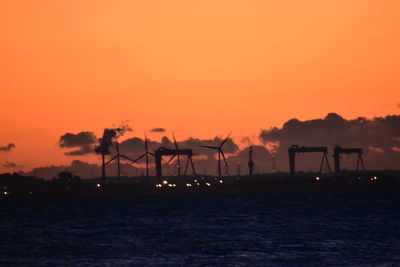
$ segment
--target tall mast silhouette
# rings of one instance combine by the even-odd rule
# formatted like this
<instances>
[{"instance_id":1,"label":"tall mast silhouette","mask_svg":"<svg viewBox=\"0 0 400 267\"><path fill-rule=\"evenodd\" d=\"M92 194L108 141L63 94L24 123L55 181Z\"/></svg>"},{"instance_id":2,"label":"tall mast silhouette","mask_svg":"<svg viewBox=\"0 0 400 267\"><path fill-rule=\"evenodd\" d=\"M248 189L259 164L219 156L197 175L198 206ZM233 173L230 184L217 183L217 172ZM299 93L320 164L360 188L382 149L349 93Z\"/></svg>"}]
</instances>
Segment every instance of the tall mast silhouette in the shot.
<instances>
[{"instance_id":1,"label":"tall mast silhouette","mask_svg":"<svg viewBox=\"0 0 400 267\"><path fill-rule=\"evenodd\" d=\"M249 177L252 178L253 174L254 165L253 158L253 146L250 146L249 151L248 168L249 166Z\"/></svg>"}]
</instances>

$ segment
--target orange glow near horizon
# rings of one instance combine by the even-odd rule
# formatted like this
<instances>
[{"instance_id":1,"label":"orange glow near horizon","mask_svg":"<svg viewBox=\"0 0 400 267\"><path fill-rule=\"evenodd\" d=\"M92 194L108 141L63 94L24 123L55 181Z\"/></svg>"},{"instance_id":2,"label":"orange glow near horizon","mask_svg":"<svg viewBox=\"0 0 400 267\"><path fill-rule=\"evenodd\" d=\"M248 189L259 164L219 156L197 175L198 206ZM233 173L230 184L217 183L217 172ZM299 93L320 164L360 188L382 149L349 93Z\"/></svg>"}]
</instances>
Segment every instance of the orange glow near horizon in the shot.
<instances>
[{"instance_id":1,"label":"orange glow near horizon","mask_svg":"<svg viewBox=\"0 0 400 267\"><path fill-rule=\"evenodd\" d=\"M0 172L9 171L1 167L5 161L14 162L26 171L36 166L67 164L74 158L62 155L65 151L57 147L58 138L67 132L94 131L99 137L104 129L127 119L134 130L125 137L142 136L145 131L158 126L174 131L180 140L189 137L212 138L216 135L224 135L232 130L235 138L258 135L260 129L279 126L290 118L307 119L324 117L328 112L335 112L346 118L384 116L390 114L399 114L400 62L400 1L343 0L335 1L182 1L178 0L160 1L25 1L3 0L0 4L0 84L1 92L0 119L0 146L15 142L16 148L10 152L0 152ZM162 134L149 134L150 139L159 139Z\"/></svg>"}]
</instances>

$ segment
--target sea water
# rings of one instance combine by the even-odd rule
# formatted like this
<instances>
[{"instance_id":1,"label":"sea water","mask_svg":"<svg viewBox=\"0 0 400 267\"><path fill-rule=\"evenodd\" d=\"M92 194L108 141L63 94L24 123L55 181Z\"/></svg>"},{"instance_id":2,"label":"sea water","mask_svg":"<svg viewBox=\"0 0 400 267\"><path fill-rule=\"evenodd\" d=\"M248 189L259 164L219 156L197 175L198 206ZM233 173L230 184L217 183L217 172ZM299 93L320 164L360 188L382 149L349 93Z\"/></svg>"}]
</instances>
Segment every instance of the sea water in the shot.
<instances>
[{"instance_id":1,"label":"sea water","mask_svg":"<svg viewBox=\"0 0 400 267\"><path fill-rule=\"evenodd\" d=\"M400 266L400 194L390 193L268 193L264 194L228 194L222 195L202 194L192 195L106 196L67 197L59 198L0 198L0 266L218 266Z\"/></svg>"}]
</instances>

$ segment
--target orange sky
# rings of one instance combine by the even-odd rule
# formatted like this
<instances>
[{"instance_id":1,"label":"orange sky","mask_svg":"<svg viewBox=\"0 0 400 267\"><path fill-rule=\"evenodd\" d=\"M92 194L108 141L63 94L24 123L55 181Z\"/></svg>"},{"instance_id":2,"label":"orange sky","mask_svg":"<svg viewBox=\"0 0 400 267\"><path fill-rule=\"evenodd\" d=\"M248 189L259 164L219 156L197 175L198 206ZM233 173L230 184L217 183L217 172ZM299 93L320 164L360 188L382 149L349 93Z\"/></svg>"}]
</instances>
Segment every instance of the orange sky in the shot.
<instances>
[{"instance_id":1,"label":"orange sky","mask_svg":"<svg viewBox=\"0 0 400 267\"><path fill-rule=\"evenodd\" d=\"M0 109L0 146L15 142L16 148L10 152L0 152L0 172L6 171L1 165L7 160L23 166L26 171L35 166L66 164L74 159L63 155L64 151L57 147L58 138L66 132L94 131L100 137L103 128L128 119L135 131L126 136L143 135L144 131L154 127L162 127L175 131L180 139L192 136L206 139L232 131L235 138L257 135L260 129L279 125L291 118L307 119L323 117L329 112L336 112L346 118L382 116L399 113L400 93L400 1L337 0L333 1L207 1L168 0L164 1L74 1L36 1L2 0L0 4L0 77L1 102ZM159 134L149 138L160 138Z\"/></svg>"}]
</instances>

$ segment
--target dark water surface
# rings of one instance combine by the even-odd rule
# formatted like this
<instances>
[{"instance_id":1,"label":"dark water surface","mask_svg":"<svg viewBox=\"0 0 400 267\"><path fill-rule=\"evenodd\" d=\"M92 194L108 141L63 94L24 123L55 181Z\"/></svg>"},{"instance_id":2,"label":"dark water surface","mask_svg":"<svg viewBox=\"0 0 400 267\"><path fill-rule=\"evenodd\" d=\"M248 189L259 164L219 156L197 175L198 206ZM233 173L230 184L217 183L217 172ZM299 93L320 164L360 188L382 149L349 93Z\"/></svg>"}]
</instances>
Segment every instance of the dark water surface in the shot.
<instances>
[{"instance_id":1,"label":"dark water surface","mask_svg":"<svg viewBox=\"0 0 400 267\"><path fill-rule=\"evenodd\" d=\"M135 196L129 197L89 197L54 199L0 199L0 266L32 265L65 266L224 266L400 266L400 194L388 193L328 194L270 193L247 195L243 194L218 196L208 195Z\"/></svg>"}]
</instances>

